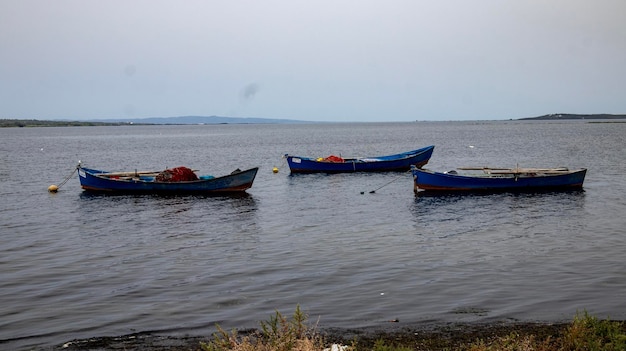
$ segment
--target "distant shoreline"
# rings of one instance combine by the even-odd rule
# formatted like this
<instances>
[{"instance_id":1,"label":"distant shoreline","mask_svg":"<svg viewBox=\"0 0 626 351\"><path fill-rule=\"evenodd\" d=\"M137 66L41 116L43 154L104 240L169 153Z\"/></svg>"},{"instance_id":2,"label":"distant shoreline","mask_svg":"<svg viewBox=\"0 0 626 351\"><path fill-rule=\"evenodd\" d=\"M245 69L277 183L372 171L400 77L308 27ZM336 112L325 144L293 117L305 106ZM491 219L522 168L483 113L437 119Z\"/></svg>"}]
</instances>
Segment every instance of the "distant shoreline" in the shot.
<instances>
[{"instance_id":1,"label":"distant shoreline","mask_svg":"<svg viewBox=\"0 0 626 351\"><path fill-rule=\"evenodd\" d=\"M126 120L116 120L104 121L105 120L83 121L48 120L26 119L0 119L0 128L17 127L58 127L81 126L135 126L158 125L213 125L236 124L304 124L309 123L314 124L331 122L321 122L290 120L255 118L222 117L216 116L204 117L200 116L187 116L183 117L174 117L142 118ZM548 114L542 116L503 120L503 121L520 120L613 120L626 120L626 115L602 114Z\"/></svg>"},{"instance_id":2,"label":"distant shoreline","mask_svg":"<svg viewBox=\"0 0 626 351\"><path fill-rule=\"evenodd\" d=\"M584 120L591 119L589 120L608 119L626 119L626 115L602 114L549 114L544 116L521 118L517 120Z\"/></svg>"}]
</instances>

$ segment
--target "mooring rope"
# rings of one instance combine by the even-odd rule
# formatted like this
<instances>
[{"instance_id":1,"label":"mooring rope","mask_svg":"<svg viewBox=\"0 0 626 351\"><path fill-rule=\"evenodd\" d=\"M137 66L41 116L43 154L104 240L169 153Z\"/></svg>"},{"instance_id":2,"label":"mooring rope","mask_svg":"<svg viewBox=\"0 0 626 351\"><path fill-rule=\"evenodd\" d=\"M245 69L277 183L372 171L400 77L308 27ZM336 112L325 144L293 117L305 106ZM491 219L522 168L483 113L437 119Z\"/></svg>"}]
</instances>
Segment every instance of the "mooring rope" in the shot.
<instances>
[{"instance_id":1,"label":"mooring rope","mask_svg":"<svg viewBox=\"0 0 626 351\"><path fill-rule=\"evenodd\" d=\"M54 185L50 185L48 188L48 191L52 193L56 193L60 187L64 185L74 174L79 168L80 167L80 163L79 165L75 167L71 174L64 179L58 186Z\"/></svg>"},{"instance_id":2,"label":"mooring rope","mask_svg":"<svg viewBox=\"0 0 626 351\"><path fill-rule=\"evenodd\" d=\"M69 176L64 179L59 185L58 187L60 188L62 186L71 178L78 169L78 167L75 167L74 169Z\"/></svg>"},{"instance_id":3,"label":"mooring rope","mask_svg":"<svg viewBox=\"0 0 626 351\"><path fill-rule=\"evenodd\" d=\"M403 177L404 177L404 175L412 171L410 171L410 170L406 172L405 172L401 175L392 180L376 189L373 190L368 193L374 193L378 190L379 190L388 185L394 182ZM363 192L360 193L363 194Z\"/></svg>"},{"instance_id":4,"label":"mooring rope","mask_svg":"<svg viewBox=\"0 0 626 351\"><path fill-rule=\"evenodd\" d=\"M287 154L286 154L281 157L282 161L280 165L280 167L273 167L273 173L278 173L279 169L279 168L283 168L287 161Z\"/></svg>"}]
</instances>

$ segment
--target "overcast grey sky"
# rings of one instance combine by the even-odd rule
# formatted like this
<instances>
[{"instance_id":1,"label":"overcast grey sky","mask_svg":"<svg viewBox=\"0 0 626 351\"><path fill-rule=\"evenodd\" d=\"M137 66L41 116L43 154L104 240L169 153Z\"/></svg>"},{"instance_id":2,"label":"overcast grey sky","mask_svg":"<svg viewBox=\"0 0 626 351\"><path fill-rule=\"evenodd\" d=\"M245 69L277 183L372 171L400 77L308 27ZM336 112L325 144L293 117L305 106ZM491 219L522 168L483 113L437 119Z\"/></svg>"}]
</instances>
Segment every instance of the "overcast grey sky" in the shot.
<instances>
[{"instance_id":1,"label":"overcast grey sky","mask_svg":"<svg viewBox=\"0 0 626 351\"><path fill-rule=\"evenodd\" d=\"M317 121L349 121L478 120L528 117L551 113L626 113L626 0L431 0L349 0L160 1L156 0L0 0L0 118L78 119L163 117L191 115L293 119Z\"/></svg>"}]
</instances>

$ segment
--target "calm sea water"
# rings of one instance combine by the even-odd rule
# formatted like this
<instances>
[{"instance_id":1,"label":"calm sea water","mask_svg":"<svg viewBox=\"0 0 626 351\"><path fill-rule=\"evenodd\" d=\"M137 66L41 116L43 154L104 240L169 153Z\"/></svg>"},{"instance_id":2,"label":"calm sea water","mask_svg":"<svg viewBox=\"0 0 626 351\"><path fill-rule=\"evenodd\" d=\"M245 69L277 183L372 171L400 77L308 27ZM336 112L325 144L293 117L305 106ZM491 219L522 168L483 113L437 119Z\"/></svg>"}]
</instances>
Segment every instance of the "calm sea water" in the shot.
<instances>
[{"instance_id":1,"label":"calm sea water","mask_svg":"<svg viewBox=\"0 0 626 351\"><path fill-rule=\"evenodd\" d=\"M0 129L0 349L44 348L74 339L152 331L167 335L209 335L217 322L226 329L254 327L278 310L289 316L298 304L322 327L378 327L396 318L402 323L477 322L509 320L555 321L570 320L579 310L614 319L626 319L626 141L626 123L500 121L496 122L440 122L298 125L233 125L36 128ZM291 176L282 155L286 153L307 156L374 156L404 151L433 144L437 147L427 168L444 171L460 166L583 167L589 168L583 191L562 193L449 196L415 196L409 173L314 175ZM184 165L199 170L201 174L223 175L237 168L261 167L254 185L245 196L219 197L100 196L83 193L75 174L55 195L47 192L49 184L59 184L70 175L79 160L86 166L114 171L157 169Z\"/></svg>"}]
</instances>

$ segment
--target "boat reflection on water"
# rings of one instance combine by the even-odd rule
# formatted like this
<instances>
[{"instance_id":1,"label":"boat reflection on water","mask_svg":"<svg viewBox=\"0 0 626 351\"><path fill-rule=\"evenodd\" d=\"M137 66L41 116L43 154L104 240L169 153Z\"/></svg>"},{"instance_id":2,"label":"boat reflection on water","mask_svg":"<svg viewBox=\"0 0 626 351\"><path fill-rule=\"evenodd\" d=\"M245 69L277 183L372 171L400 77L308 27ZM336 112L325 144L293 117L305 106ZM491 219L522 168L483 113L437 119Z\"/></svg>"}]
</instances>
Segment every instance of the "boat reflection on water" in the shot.
<instances>
[{"instance_id":1,"label":"boat reflection on water","mask_svg":"<svg viewBox=\"0 0 626 351\"><path fill-rule=\"evenodd\" d=\"M220 231L235 225L257 227L258 203L254 196L246 192L211 195L206 194L202 195L187 194L179 195L157 194L143 195L131 194L131 195L82 192L78 204L78 220L90 226L105 227L107 223L114 226L123 226L133 222L137 228L152 226L160 222L164 228L175 226L182 227L189 226L194 228L189 230L205 232L213 230Z\"/></svg>"},{"instance_id":2,"label":"boat reflection on water","mask_svg":"<svg viewBox=\"0 0 626 351\"><path fill-rule=\"evenodd\" d=\"M410 210L417 225L421 230L427 229L445 235L448 230L457 231L461 228L465 231L475 231L490 227L512 232L533 226L585 226L578 218L583 218L586 195L584 189L568 191L534 192L463 193L417 192Z\"/></svg>"}]
</instances>

